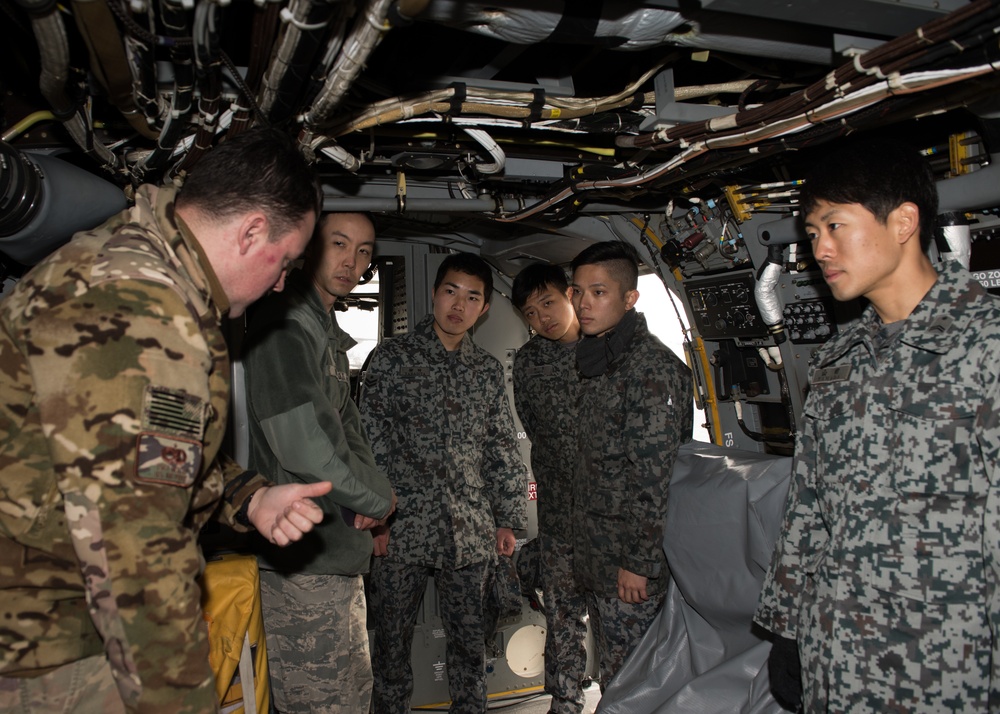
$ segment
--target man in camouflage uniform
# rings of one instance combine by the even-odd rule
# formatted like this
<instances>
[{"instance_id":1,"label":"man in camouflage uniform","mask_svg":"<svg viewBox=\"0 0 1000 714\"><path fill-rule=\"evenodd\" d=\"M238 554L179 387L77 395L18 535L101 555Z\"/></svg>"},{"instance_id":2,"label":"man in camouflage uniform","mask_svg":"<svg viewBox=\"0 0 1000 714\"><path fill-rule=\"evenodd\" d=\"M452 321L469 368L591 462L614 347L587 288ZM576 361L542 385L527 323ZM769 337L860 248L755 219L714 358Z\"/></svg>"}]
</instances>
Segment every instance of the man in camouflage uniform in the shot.
<instances>
[{"instance_id":1,"label":"man in camouflage uniform","mask_svg":"<svg viewBox=\"0 0 1000 714\"><path fill-rule=\"evenodd\" d=\"M997 465L1000 454L1000 305L957 263L934 266L927 255L938 200L929 167L914 149L892 142L849 144L816 165L801 194L801 207L813 253L836 300L864 297L870 302L859 322L823 345L813 357L804 418L799 434L785 521L754 619L775 635L769 666L773 691L790 708L797 706L796 647L801 657L801 702L806 712L1000 712L1000 496Z\"/></svg>"},{"instance_id":2,"label":"man in camouflage uniform","mask_svg":"<svg viewBox=\"0 0 1000 714\"><path fill-rule=\"evenodd\" d=\"M380 714L408 714L413 681L410 659L415 621L428 578L434 576L447 640L447 670L453 714L483 714L487 705L483 605L486 579L498 553L510 556L516 547L513 530L526 527L526 470L520 462L501 364L466 335L488 308L493 286L490 267L476 255L452 254L441 263L434 285L432 314L423 319L412 333L385 341L375 350L364 380L361 411L377 464L387 472L398 497L398 507L385 530L375 537L375 560L369 580L374 623L374 711Z\"/></svg>"},{"instance_id":3,"label":"man in camouflage uniform","mask_svg":"<svg viewBox=\"0 0 1000 714\"><path fill-rule=\"evenodd\" d=\"M372 555L372 536L366 529L388 516L394 504L388 477L377 468L352 395L347 351L356 343L338 326L333 309L337 299L348 296L371 264L376 235L370 217L357 213L333 213L323 216L306 253L305 269L291 273L285 290L267 298L256 308L244 348L251 444L250 466L279 483L332 482L332 493L318 502L329 515L325 522L291 548L279 549L263 541L260 548L261 591L274 705L277 712L368 712L372 684L363 578Z\"/></svg>"},{"instance_id":4,"label":"man in camouflage uniform","mask_svg":"<svg viewBox=\"0 0 1000 714\"><path fill-rule=\"evenodd\" d=\"M576 468L577 480L573 493L574 567L578 586L586 592L600 663L600 685L604 689L652 622L665 597L669 576L662 544L668 486L678 449L692 435L692 379L688 367L647 330L644 316L636 312L638 256L626 243L614 241L594 244L573 259L572 299L584 336L577 349L577 367L582 379Z\"/></svg>"},{"instance_id":5,"label":"man in camouflage uniform","mask_svg":"<svg viewBox=\"0 0 1000 714\"><path fill-rule=\"evenodd\" d=\"M218 708L197 578L203 563L197 543L199 529L214 515L244 531L252 525L278 545L300 538L323 514L305 497L326 494L329 484L275 486L218 453L228 410L230 365L220 323L224 315L237 316L268 289L281 289L287 265L301 253L313 229L319 198L313 173L289 139L267 132L242 135L211 151L196 168L179 195L174 189L141 186L134 205L95 230L80 234L25 275L0 305L0 679L0 710L51 712L207 712Z\"/></svg>"},{"instance_id":6,"label":"man in camouflage uniform","mask_svg":"<svg viewBox=\"0 0 1000 714\"><path fill-rule=\"evenodd\" d=\"M538 263L525 268L514 278L512 300L536 334L516 354L513 374L516 409L531 442L531 467L538 486L538 533L547 630L545 642L545 690L551 697L550 714L577 714L583 710L585 699L582 683L586 675L587 604L584 595L576 589L573 574L573 514L566 506L572 499L577 443L577 404L580 382L575 366L575 349L580 336L580 327L570 298L571 292L563 269L558 266Z\"/></svg>"}]
</instances>

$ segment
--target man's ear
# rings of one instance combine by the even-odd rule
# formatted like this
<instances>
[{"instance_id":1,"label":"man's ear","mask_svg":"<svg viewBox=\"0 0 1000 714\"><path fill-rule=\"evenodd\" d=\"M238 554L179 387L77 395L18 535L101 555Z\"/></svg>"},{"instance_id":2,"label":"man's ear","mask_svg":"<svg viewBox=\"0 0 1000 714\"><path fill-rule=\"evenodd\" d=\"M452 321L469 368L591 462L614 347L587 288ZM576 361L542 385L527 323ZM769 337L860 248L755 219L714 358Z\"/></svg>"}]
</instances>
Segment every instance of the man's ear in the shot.
<instances>
[{"instance_id":1,"label":"man's ear","mask_svg":"<svg viewBox=\"0 0 1000 714\"><path fill-rule=\"evenodd\" d=\"M487 313L490 307L491 303L487 302L488 303L485 303L482 311L480 315L480 317L481 317Z\"/></svg>"},{"instance_id":2,"label":"man's ear","mask_svg":"<svg viewBox=\"0 0 1000 714\"><path fill-rule=\"evenodd\" d=\"M920 238L920 216L919 209L915 203L911 202L904 202L894 209L890 215L892 216L897 242L902 245L911 239L915 239L919 244Z\"/></svg>"},{"instance_id":3,"label":"man's ear","mask_svg":"<svg viewBox=\"0 0 1000 714\"><path fill-rule=\"evenodd\" d=\"M626 310L632 309L635 305L639 297L639 291L634 289L626 291L625 296L625 300Z\"/></svg>"},{"instance_id":4,"label":"man's ear","mask_svg":"<svg viewBox=\"0 0 1000 714\"><path fill-rule=\"evenodd\" d=\"M269 225L266 216L260 212L253 212L246 215L239 223L237 239L240 256L245 255L255 246L268 240Z\"/></svg>"},{"instance_id":5,"label":"man's ear","mask_svg":"<svg viewBox=\"0 0 1000 714\"><path fill-rule=\"evenodd\" d=\"M568 286L565 292L565 295L568 300L572 301L573 292L573 288L572 286Z\"/></svg>"}]
</instances>

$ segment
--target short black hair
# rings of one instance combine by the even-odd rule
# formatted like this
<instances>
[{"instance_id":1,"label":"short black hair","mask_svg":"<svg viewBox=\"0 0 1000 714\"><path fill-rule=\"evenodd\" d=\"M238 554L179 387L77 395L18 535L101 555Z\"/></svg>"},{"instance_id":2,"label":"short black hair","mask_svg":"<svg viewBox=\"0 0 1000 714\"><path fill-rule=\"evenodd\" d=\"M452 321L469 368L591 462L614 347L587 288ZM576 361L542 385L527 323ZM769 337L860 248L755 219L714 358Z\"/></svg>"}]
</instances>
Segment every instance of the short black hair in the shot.
<instances>
[{"instance_id":1,"label":"short black hair","mask_svg":"<svg viewBox=\"0 0 1000 714\"><path fill-rule=\"evenodd\" d=\"M557 265L549 263L533 263L520 271L513 281L512 292L512 303L516 309L521 310L529 298L537 291L543 290L546 286L550 286L554 289L565 293L569 285L564 269Z\"/></svg>"},{"instance_id":2,"label":"short black hair","mask_svg":"<svg viewBox=\"0 0 1000 714\"><path fill-rule=\"evenodd\" d=\"M272 225L270 239L278 240L298 225L309 211L318 216L321 208L322 196L316 173L289 135L274 128L260 128L245 132L227 140L212 149L197 162L178 193L177 207L194 207L205 215L227 218L257 210L263 211Z\"/></svg>"},{"instance_id":3,"label":"short black hair","mask_svg":"<svg viewBox=\"0 0 1000 714\"><path fill-rule=\"evenodd\" d=\"M807 173L800 195L800 204L802 220L822 200L838 204L858 204L873 214L880 223L885 225L890 213L905 202L913 202L919 210L921 248L926 252L933 236L934 225L938 210L938 197L935 183L929 163L915 148L897 139L875 140L868 138L848 140L839 143Z\"/></svg>"},{"instance_id":4,"label":"short black hair","mask_svg":"<svg viewBox=\"0 0 1000 714\"><path fill-rule=\"evenodd\" d=\"M374 216L371 212L365 211L324 211L317 218L313 234L313 239L319 238L322 234L323 227L327 218L334 215L358 215L363 217L371 224L373 232L377 238L378 230L378 226Z\"/></svg>"},{"instance_id":5,"label":"short black hair","mask_svg":"<svg viewBox=\"0 0 1000 714\"><path fill-rule=\"evenodd\" d=\"M451 269L481 279L484 285L483 295L485 304L489 304L493 290L493 280L491 267L480 257L470 253L451 253L444 259L438 269L433 287L435 292L443 281L445 276Z\"/></svg>"},{"instance_id":6,"label":"short black hair","mask_svg":"<svg viewBox=\"0 0 1000 714\"><path fill-rule=\"evenodd\" d=\"M635 249L629 244L619 241L606 241L591 245L576 256L572 262L574 273L580 266L600 264L604 265L611 277L622 286L623 293L638 289L638 278L639 258Z\"/></svg>"}]
</instances>

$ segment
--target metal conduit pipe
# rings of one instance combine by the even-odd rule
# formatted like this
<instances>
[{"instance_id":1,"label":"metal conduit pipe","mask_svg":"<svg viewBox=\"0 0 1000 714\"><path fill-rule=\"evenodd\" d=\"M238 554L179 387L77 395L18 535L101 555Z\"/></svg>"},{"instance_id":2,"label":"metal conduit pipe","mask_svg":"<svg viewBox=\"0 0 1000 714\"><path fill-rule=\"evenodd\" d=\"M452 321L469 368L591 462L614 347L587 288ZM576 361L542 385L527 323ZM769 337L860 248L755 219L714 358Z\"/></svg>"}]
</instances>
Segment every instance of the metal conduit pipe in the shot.
<instances>
[{"instance_id":1,"label":"metal conduit pipe","mask_svg":"<svg viewBox=\"0 0 1000 714\"><path fill-rule=\"evenodd\" d=\"M409 213L491 213L499 211L515 211L522 207L521 202L515 199L503 199L491 197L484 197L469 199L408 198L404 196L380 198L324 196L322 210L336 212L380 212L404 214Z\"/></svg>"}]
</instances>

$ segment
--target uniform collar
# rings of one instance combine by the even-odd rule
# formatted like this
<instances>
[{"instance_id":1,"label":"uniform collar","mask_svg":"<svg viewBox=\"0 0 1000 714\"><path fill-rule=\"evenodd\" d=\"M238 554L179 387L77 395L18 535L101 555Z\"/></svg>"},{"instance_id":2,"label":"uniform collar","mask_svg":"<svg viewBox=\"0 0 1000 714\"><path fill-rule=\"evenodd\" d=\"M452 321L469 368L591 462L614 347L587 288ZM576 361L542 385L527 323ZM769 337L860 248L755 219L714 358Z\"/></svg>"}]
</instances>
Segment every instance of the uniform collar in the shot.
<instances>
[{"instance_id":1,"label":"uniform collar","mask_svg":"<svg viewBox=\"0 0 1000 714\"><path fill-rule=\"evenodd\" d=\"M227 313L230 308L230 303L212 266L196 237L177 214L175 208L177 193L176 189L168 187L158 187L148 184L139 187L136 192L136 202L144 201L148 203L159 226L162 238L179 264L219 317Z\"/></svg>"},{"instance_id":2,"label":"uniform collar","mask_svg":"<svg viewBox=\"0 0 1000 714\"><path fill-rule=\"evenodd\" d=\"M970 314L966 306L982 298L986 290L958 263L951 260L934 266L938 273L938 278L910 315L905 326L899 336L900 341L916 349L941 354L946 353L956 342L956 336L962 333L968 325ZM819 366L825 366L839 358L852 347L860 342L870 349L870 336L881 324L873 305L868 305L857 323L845 332L830 340L824 347Z\"/></svg>"},{"instance_id":3,"label":"uniform collar","mask_svg":"<svg viewBox=\"0 0 1000 714\"><path fill-rule=\"evenodd\" d=\"M535 334L530 341L534 343L534 348L538 356L542 359L548 362L554 362L565 358L569 355L573 355L575 361L575 349L579 345L580 337L572 343L565 344L558 341L546 338L539 334Z\"/></svg>"},{"instance_id":4,"label":"uniform collar","mask_svg":"<svg viewBox=\"0 0 1000 714\"><path fill-rule=\"evenodd\" d=\"M432 313L422 318L414 329L414 333L423 337L429 343L429 349L440 359L447 359L449 354L447 350L434 329L434 317ZM458 358L465 366L473 366L477 360L475 354L475 347L468 332L465 332L456 350L458 354Z\"/></svg>"},{"instance_id":5,"label":"uniform collar","mask_svg":"<svg viewBox=\"0 0 1000 714\"><path fill-rule=\"evenodd\" d=\"M339 349L345 352L358 344L347 332L340 328L336 318L336 306L327 311L315 285L306 271L302 269L294 269L286 278L285 290L295 295L297 300L305 303L323 322L331 333Z\"/></svg>"},{"instance_id":6,"label":"uniform collar","mask_svg":"<svg viewBox=\"0 0 1000 714\"><path fill-rule=\"evenodd\" d=\"M227 314L231 306L227 296L211 264L198 241L179 217L178 218L178 227L181 234L194 252L196 259L206 278L212 301L216 306L220 315Z\"/></svg>"}]
</instances>

